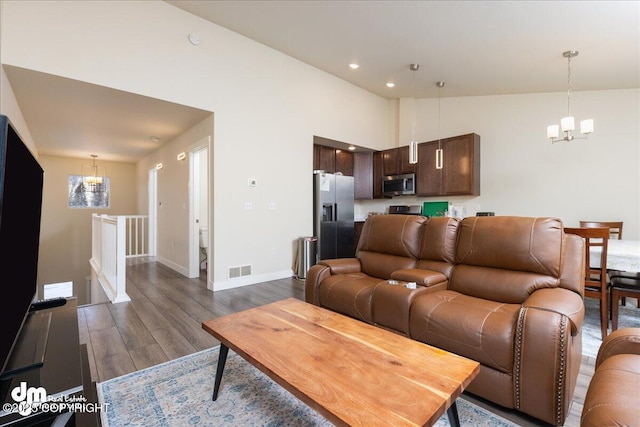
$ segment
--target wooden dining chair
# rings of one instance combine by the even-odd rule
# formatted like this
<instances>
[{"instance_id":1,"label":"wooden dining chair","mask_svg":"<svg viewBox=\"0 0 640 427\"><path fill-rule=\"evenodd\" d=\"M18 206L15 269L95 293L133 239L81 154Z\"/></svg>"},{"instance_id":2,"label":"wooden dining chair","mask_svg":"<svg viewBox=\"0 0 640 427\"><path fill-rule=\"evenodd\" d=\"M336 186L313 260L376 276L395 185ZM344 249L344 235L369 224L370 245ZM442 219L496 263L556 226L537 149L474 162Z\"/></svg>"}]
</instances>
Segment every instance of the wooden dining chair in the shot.
<instances>
[{"instance_id":1,"label":"wooden dining chair","mask_svg":"<svg viewBox=\"0 0 640 427\"><path fill-rule=\"evenodd\" d=\"M590 227L570 228L564 227L565 233L575 234L585 239L585 297L595 298L599 299L600 309L601 335L603 340L607 336L608 322L608 303L607 274L606 265L609 234L609 227ZM597 247L601 248L599 265L595 266L591 264L591 250Z\"/></svg>"},{"instance_id":2,"label":"wooden dining chair","mask_svg":"<svg viewBox=\"0 0 640 427\"><path fill-rule=\"evenodd\" d=\"M623 221L580 221L580 227L608 227L610 231L610 237L621 241L622 237ZM609 281L609 288L611 288L611 282L615 277L633 280L637 280L640 278L640 274L636 272L630 272L615 270L607 270ZM626 297L622 295L621 300L622 306L626 305ZM640 298L638 298L638 307L640 307ZM611 290L609 290L610 294Z\"/></svg>"},{"instance_id":3,"label":"wooden dining chair","mask_svg":"<svg viewBox=\"0 0 640 427\"><path fill-rule=\"evenodd\" d=\"M611 309L612 331L618 330L618 302L620 298L628 297L637 298L640 303L640 273L636 273L636 277L615 277L611 279L610 287Z\"/></svg>"}]
</instances>

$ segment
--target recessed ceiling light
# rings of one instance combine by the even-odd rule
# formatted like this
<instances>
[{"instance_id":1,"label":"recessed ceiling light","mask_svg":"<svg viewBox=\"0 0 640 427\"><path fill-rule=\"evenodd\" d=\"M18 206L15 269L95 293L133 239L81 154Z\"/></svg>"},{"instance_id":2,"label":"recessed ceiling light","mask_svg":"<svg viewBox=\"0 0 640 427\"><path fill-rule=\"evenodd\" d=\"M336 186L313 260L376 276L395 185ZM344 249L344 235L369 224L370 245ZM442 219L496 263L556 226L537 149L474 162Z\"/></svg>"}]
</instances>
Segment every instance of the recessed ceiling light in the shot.
<instances>
[{"instance_id":1,"label":"recessed ceiling light","mask_svg":"<svg viewBox=\"0 0 640 427\"><path fill-rule=\"evenodd\" d=\"M156 136L153 135L148 138L153 142L159 142L160 140L160 138Z\"/></svg>"},{"instance_id":2,"label":"recessed ceiling light","mask_svg":"<svg viewBox=\"0 0 640 427\"><path fill-rule=\"evenodd\" d=\"M349 66L351 69L355 69L354 70L359 68L359 64L355 63L350 63Z\"/></svg>"},{"instance_id":3,"label":"recessed ceiling light","mask_svg":"<svg viewBox=\"0 0 640 427\"><path fill-rule=\"evenodd\" d=\"M348 150L353 151L357 150L356 149L356 147L352 145L350 145L349 147L348 145Z\"/></svg>"},{"instance_id":4,"label":"recessed ceiling light","mask_svg":"<svg viewBox=\"0 0 640 427\"><path fill-rule=\"evenodd\" d=\"M391 82L387 82L386 85L387 87L392 88L395 86L395 83Z\"/></svg>"}]
</instances>

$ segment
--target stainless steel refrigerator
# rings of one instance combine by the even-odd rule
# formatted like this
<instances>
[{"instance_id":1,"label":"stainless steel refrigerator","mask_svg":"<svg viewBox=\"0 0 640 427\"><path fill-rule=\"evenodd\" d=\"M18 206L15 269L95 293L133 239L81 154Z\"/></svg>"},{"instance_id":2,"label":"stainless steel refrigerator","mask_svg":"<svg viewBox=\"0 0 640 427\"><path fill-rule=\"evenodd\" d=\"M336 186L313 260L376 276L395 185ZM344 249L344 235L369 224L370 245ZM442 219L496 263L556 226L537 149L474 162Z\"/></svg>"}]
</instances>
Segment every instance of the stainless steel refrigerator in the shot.
<instances>
[{"instance_id":1,"label":"stainless steel refrigerator","mask_svg":"<svg viewBox=\"0 0 640 427\"><path fill-rule=\"evenodd\" d=\"M324 173L314 173L313 219L314 223L314 236L318 239L317 246L316 262L323 259L354 257L354 177Z\"/></svg>"}]
</instances>

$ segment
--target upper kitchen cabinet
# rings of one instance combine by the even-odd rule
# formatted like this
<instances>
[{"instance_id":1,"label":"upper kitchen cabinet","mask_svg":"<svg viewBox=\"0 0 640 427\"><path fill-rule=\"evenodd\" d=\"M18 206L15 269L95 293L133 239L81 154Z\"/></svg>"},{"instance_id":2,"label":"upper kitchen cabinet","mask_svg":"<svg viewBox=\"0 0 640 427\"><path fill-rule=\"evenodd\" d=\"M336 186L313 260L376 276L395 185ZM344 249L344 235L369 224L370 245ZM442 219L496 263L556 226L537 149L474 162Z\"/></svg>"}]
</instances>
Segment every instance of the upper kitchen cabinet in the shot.
<instances>
[{"instance_id":1,"label":"upper kitchen cabinet","mask_svg":"<svg viewBox=\"0 0 640 427\"><path fill-rule=\"evenodd\" d=\"M480 195L480 136L476 134L469 134L443 139L441 140L442 154L442 169L436 168L436 158L438 146L438 140L420 144L418 150L418 166L416 176L416 188L418 196L429 196Z\"/></svg>"},{"instance_id":2,"label":"upper kitchen cabinet","mask_svg":"<svg viewBox=\"0 0 640 427\"><path fill-rule=\"evenodd\" d=\"M354 198L362 200L373 199L373 160L374 152L357 152L353 154L354 164L353 171L354 169Z\"/></svg>"},{"instance_id":3,"label":"upper kitchen cabinet","mask_svg":"<svg viewBox=\"0 0 640 427\"><path fill-rule=\"evenodd\" d=\"M395 175L399 174L399 157L398 148L389 149L382 151L383 169L383 175Z\"/></svg>"},{"instance_id":4,"label":"upper kitchen cabinet","mask_svg":"<svg viewBox=\"0 0 640 427\"><path fill-rule=\"evenodd\" d=\"M341 173L346 176L353 176L354 171L353 170L353 153L347 151L317 144L314 144L313 167L314 170L323 170L328 173Z\"/></svg>"},{"instance_id":5,"label":"upper kitchen cabinet","mask_svg":"<svg viewBox=\"0 0 640 427\"><path fill-rule=\"evenodd\" d=\"M373 199L380 199L385 198L382 193L383 166L383 154L381 151L373 152Z\"/></svg>"},{"instance_id":6,"label":"upper kitchen cabinet","mask_svg":"<svg viewBox=\"0 0 640 427\"><path fill-rule=\"evenodd\" d=\"M341 173L346 176L354 176L354 153L345 150L335 149L335 173Z\"/></svg>"},{"instance_id":7,"label":"upper kitchen cabinet","mask_svg":"<svg viewBox=\"0 0 640 427\"><path fill-rule=\"evenodd\" d=\"M409 164L409 146L404 146L399 148L389 149L382 151L383 169L383 175L394 175L411 173L415 173L417 168L415 164Z\"/></svg>"},{"instance_id":8,"label":"upper kitchen cabinet","mask_svg":"<svg viewBox=\"0 0 640 427\"><path fill-rule=\"evenodd\" d=\"M336 164L335 157L335 149L330 147L314 144L313 169L316 170L323 170L328 173L335 173Z\"/></svg>"},{"instance_id":9,"label":"upper kitchen cabinet","mask_svg":"<svg viewBox=\"0 0 640 427\"><path fill-rule=\"evenodd\" d=\"M398 159L399 163L398 167L399 169L399 174L403 174L416 173L417 169L417 164L413 164L409 163L409 146L404 146L397 149L398 151Z\"/></svg>"}]
</instances>

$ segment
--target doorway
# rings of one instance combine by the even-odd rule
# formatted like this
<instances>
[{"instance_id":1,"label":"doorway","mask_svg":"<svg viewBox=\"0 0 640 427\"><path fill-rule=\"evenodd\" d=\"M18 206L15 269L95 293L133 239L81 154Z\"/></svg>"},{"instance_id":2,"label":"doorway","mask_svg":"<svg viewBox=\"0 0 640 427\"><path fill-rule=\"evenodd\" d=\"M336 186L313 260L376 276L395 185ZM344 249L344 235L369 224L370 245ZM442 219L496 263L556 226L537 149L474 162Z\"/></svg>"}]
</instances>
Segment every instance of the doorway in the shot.
<instances>
[{"instance_id":1,"label":"doorway","mask_svg":"<svg viewBox=\"0 0 640 427\"><path fill-rule=\"evenodd\" d=\"M189 147L190 184L189 189L190 210L189 214L190 220L189 230L190 234L189 269L189 278L200 277L201 273L206 274L207 286L209 282L210 269L212 232L210 225L209 169L210 135Z\"/></svg>"}]
</instances>

